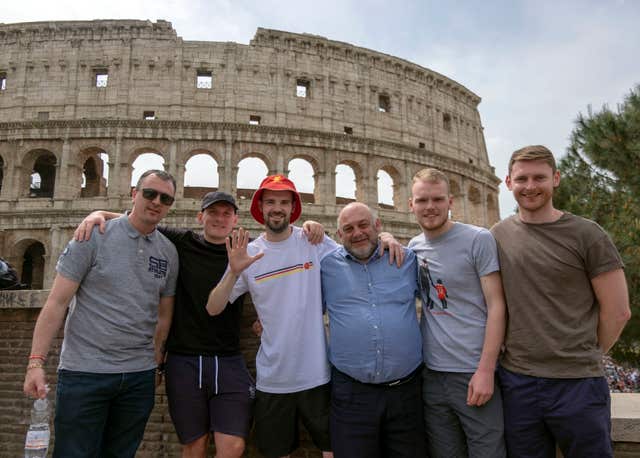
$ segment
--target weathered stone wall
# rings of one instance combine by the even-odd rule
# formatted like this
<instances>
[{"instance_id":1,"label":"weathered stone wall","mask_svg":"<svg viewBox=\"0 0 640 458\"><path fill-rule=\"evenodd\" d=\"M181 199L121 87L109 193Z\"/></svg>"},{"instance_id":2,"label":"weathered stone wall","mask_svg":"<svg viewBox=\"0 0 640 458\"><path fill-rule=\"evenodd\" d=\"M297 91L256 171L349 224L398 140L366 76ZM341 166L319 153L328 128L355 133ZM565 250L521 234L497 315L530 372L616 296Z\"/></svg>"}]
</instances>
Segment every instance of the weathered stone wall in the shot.
<instances>
[{"instance_id":1,"label":"weathered stone wall","mask_svg":"<svg viewBox=\"0 0 640 458\"><path fill-rule=\"evenodd\" d=\"M32 284L50 287L56 260L76 224L92 209L128 209L132 163L142 153L155 152L164 159L165 168L178 179L177 200L167 220L171 224L193 227L198 198L196 190L184 187L186 162L196 154L207 154L216 161L220 178L218 188L237 194L241 201L241 224L254 230L259 229L248 216L245 190L237 190L238 163L249 156L263 159L269 173L288 173L288 163L295 158L305 159L313 168L314 190L304 207L303 217L320 221L333 234L336 216L345 200L336 197L336 165L348 164L356 176L356 198L380 210L385 229L405 241L417 232L407 204L412 174L426 166L438 167L449 174L456 199L452 217L488 227L499 219L497 179L488 159L478 109L479 97L455 81L407 61L367 49L311 35L259 29L250 44L183 41L168 22L101 20L0 24L0 130L0 254L21 271L26 258L44 263L44 272ZM377 171L384 170L393 180L393 206L377 204ZM109 180L102 176L101 153L108 154ZM210 87L196 87L197 75L210 76ZM34 171L43 178L39 190L30 185ZM259 125L249 125L250 116L259 117ZM153 119L142 120L144 112L153 112ZM98 75L107 76L106 83L97 84ZM304 97L298 96L299 85L307 92ZM81 186L84 173L88 185Z\"/></svg>"}]
</instances>

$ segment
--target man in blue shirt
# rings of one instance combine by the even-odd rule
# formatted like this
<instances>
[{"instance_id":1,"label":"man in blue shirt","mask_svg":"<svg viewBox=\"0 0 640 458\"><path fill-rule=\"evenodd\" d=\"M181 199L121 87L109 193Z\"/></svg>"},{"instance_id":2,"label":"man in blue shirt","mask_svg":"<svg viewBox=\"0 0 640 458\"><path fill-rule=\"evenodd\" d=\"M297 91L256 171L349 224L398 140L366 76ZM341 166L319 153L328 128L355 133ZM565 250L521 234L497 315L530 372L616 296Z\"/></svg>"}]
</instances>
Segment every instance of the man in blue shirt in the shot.
<instances>
[{"instance_id":1,"label":"man in blue shirt","mask_svg":"<svg viewBox=\"0 0 640 458\"><path fill-rule=\"evenodd\" d=\"M404 457L425 456L425 443L421 402L421 382L419 371L422 365L422 342L416 314L417 272L416 256L406 249L404 264L400 267L389 263L388 254L379 255L377 238L382 225L369 207L361 203L351 203L342 210L338 219L338 235L344 245L322 259L321 269L323 301L330 319L329 358L332 367L332 392L330 422L331 442L335 458L372 458L385 456Z\"/></svg>"}]
</instances>

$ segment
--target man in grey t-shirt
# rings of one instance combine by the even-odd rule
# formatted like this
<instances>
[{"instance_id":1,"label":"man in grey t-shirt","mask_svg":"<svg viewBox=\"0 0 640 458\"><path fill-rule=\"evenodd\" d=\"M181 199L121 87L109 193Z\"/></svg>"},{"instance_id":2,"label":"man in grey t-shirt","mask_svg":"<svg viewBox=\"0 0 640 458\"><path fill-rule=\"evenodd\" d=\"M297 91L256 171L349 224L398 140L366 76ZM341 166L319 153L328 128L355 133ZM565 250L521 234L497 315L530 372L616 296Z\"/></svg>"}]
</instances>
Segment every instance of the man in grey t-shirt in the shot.
<instances>
[{"instance_id":1,"label":"man in grey t-shirt","mask_svg":"<svg viewBox=\"0 0 640 458\"><path fill-rule=\"evenodd\" d=\"M23 391L30 396L43 398L47 395L44 363L52 341L62 324L69 304L75 296L75 304L69 308L59 365L55 425L55 442L54 457L108 456L133 457L142 438L146 423L154 403L156 366L161 363L164 356L164 343L170 327L179 259L173 244L156 230L156 226L167 213L174 199L175 181L167 172L152 169L142 175L133 191L133 210L127 215L108 222L104 234L94 233L89 242L81 243L71 241L60 257L56 267L57 273L49 295L36 323Z\"/></svg>"},{"instance_id":2,"label":"man in grey t-shirt","mask_svg":"<svg viewBox=\"0 0 640 458\"><path fill-rule=\"evenodd\" d=\"M421 323L425 366L423 377L423 397L425 422L430 457L505 457L501 398L494 376L497 360L505 331L505 306L495 241L487 229L455 222L449 219L452 200L446 175L436 169L423 169L414 176L410 206L423 232L410 241L409 248L415 251L419 258L420 282L423 306Z\"/></svg>"}]
</instances>

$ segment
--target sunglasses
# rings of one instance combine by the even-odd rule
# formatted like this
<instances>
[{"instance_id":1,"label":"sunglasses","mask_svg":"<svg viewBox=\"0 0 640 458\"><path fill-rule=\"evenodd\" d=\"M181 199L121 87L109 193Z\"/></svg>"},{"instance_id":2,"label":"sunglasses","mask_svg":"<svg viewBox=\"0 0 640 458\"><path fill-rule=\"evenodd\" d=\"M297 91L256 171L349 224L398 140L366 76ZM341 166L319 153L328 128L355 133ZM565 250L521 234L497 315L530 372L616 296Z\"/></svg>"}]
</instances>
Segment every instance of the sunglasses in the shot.
<instances>
[{"instance_id":1,"label":"sunglasses","mask_svg":"<svg viewBox=\"0 0 640 458\"><path fill-rule=\"evenodd\" d=\"M160 202L164 205L168 206L172 205L175 200L175 198L169 194L163 193L151 188L142 188L142 194L143 198L152 201L159 195L160 197Z\"/></svg>"}]
</instances>

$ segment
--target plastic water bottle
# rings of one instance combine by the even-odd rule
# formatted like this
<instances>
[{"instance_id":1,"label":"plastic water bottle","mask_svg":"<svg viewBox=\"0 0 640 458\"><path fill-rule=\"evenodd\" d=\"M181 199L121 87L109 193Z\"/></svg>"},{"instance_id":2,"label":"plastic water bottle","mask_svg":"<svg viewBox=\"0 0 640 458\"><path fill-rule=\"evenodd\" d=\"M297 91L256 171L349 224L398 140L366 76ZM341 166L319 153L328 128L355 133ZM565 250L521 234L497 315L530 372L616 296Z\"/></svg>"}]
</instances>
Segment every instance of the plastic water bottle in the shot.
<instances>
[{"instance_id":1,"label":"plastic water bottle","mask_svg":"<svg viewBox=\"0 0 640 458\"><path fill-rule=\"evenodd\" d=\"M50 409L48 399L35 399L31 412L31 422L26 436L24 452L25 458L46 458L50 439L50 429L49 425Z\"/></svg>"}]
</instances>

